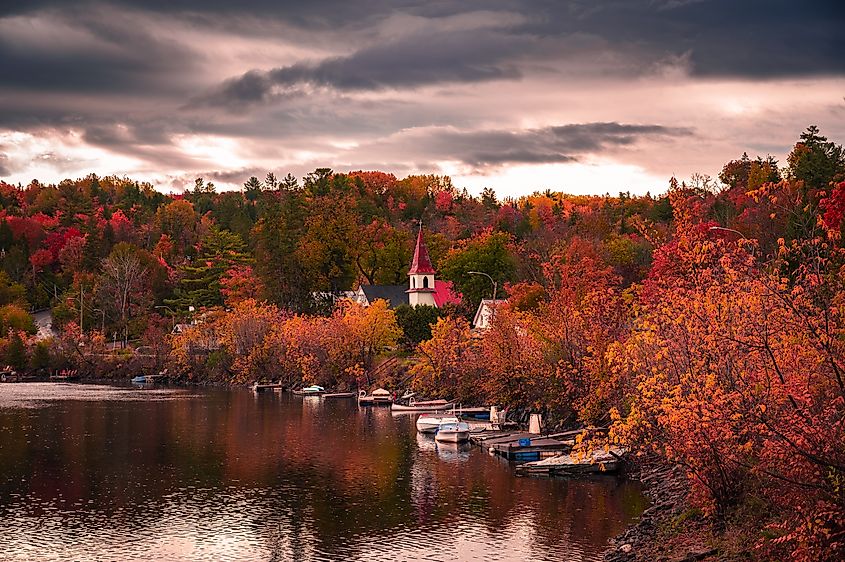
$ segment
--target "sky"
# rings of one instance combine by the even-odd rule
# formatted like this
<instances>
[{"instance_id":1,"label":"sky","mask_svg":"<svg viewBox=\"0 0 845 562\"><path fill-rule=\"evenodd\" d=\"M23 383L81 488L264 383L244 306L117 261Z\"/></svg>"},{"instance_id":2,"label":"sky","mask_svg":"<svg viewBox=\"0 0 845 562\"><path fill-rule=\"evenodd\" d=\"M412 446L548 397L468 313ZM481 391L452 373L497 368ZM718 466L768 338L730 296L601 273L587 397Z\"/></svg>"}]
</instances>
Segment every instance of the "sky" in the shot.
<instances>
[{"instance_id":1,"label":"sky","mask_svg":"<svg viewBox=\"0 0 845 562\"><path fill-rule=\"evenodd\" d=\"M489 186L502 196L516 196L544 189L582 194L665 192L670 177L687 178L696 173L716 176L724 163L743 154L776 156L782 163L803 129L815 123L830 140L845 143L845 3L838 0L793 2L776 0L310 0L306 2L205 0L95 1L30 0L0 4L0 178L14 184L113 174L150 182L163 191L182 191L200 176L224 189L237 188L251 175L301 176L320 166L340 171L382 170L400 177L415 173L445 174L474 194Z\"/></svg>"}]
</instances>

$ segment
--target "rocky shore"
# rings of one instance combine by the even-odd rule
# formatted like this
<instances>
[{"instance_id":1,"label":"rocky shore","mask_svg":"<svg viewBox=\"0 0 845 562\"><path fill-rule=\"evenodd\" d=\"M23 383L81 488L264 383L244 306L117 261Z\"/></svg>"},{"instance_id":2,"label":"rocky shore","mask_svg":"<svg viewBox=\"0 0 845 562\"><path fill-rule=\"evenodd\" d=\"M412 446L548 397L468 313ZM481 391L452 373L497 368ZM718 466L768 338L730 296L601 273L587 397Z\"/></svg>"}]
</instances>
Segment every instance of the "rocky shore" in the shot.
<instances>
[{"instance_id":1,"label":"rocky shore","mask_svg":"<svg viewBox=\"0 0 845 562\"><path fill-rule=\"evenodd\" d=\"M645 486L645 493L651 501L651 506L642 513L638 522L620 535L611 540L611 547L604 555L604 562L690 562L719 560L718 551L710 545L709 532L698 516L697 510L690 508L687 501L687 483L683 471L676 467L645 466L634 469L630 476L639 479Z\"/></svg>"}]
</instances>

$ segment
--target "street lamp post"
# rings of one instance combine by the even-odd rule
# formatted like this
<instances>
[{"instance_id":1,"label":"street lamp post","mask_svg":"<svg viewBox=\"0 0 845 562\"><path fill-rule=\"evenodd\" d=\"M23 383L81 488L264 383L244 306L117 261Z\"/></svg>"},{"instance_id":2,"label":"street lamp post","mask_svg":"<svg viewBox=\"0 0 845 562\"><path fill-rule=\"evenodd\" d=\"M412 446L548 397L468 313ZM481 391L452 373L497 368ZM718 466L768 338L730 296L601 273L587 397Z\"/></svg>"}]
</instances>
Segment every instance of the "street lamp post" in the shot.
<instances>
[{"instance_id":1,"label":"street lamp post","mask_svg":"<svg viewBox=\"0 0 845 562\"><path fill-rule=\"evenodd\" d=\"M497 282L488 274L484 272L471 271L466 272L469 274L486 276L491 282L493 286L493 300L495 305L497 290Z\"/></svg>"},{"instance_id":2,"label":"street lamp post","mask_svg":"<svg viewBox=\"0 0 845 562\"><path fill-rule=\"evenodd\" d=\"M493 286L493 301L491 307L490 322L492 323L494 317L497 304L496 300L497 294L497 282L488 274L484 272L474 271L469 271L466 273L476 275L481 275L487 277L491 282Z\"/></svg>"},{"instance_id":3,"label":"street lamp post","mask_svg":"<svg viewBox=\"0 0 845 562\"><path fill-rule=\"evenodd\" d=\"M176 314L175 311L168 306L164 305L158 305L154 307L156 308L154 309L165 309L170 312L170 314L172 318L172 327L171 331L175 330L175 318Z\"/></svg>"}]
</instances>

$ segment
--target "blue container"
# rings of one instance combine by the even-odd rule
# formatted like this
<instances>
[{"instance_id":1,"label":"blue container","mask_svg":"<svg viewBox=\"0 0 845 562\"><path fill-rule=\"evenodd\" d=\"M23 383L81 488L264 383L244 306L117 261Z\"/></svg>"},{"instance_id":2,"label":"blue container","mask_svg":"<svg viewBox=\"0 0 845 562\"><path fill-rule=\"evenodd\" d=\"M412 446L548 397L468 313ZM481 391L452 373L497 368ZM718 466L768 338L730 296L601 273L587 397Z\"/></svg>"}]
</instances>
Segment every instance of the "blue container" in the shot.
<instances>
[{"instance_id":1,"label":"blue container","mask_svg":"<svg viewBox=\"0 0 845 562\"><path fill-rule=\"evenodd\" d=\"M520 447L527 447L531 445L531 439L529 438L523 438L519 439L518 443Z\"/></svg>"}]
</instances>

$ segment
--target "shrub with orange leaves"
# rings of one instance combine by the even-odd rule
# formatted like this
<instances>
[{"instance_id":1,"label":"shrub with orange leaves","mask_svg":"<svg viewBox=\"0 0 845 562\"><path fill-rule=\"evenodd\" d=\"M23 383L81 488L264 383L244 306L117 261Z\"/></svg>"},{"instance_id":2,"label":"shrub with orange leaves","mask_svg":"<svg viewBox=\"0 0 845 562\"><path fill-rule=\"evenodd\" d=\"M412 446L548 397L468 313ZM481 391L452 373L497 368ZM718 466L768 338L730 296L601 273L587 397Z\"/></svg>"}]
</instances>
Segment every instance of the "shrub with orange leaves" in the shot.
<instances>
[{"instance_id":1,"label":"shrub with orange leaves","mask_svg":"<svg viewBox=\"0 0 845 562\"><path fill-rule=\"evenodd\" d=\"M432 327L432 337L418 345L417 350L423 359L411 368L412 384L415 390L427 395L443 397L469 403L481 398L481 393L477 354L468 323L463 317L440 317Z\"/></svg>"},{"instance_id":2,"label":"shrub with orange leaves","mask_svg":"<svg viewBox=\"0 0 845 562\"><path fill-rule=\"evenodd\" d=\"M675 242L661 250L667 267L647 280L641 309L629 338L610 347L607 358L617 378L636 381L629 409L620 411L611 435L641 451L650 451L686 468L696 503L722 521L751 494L765 498L777 515L768 525L776 538L760 543L770 556L801 560L840 560L845 558L845 367L845 326L841 319L843 277L837 274L820 283L819 273L825 266L806 257L831 252L820 240L797 242L790 248L782 246L782 257L801 247L804 265L784 276L789 260L760 264L753 241L709 236L701 224L693 221L679 223Z\"/></svg>"}]
</instances>

